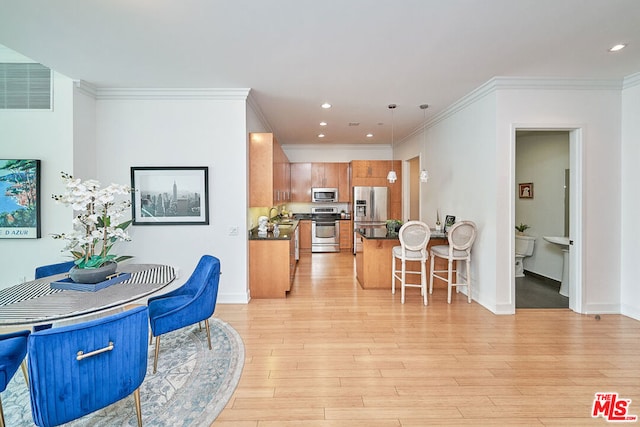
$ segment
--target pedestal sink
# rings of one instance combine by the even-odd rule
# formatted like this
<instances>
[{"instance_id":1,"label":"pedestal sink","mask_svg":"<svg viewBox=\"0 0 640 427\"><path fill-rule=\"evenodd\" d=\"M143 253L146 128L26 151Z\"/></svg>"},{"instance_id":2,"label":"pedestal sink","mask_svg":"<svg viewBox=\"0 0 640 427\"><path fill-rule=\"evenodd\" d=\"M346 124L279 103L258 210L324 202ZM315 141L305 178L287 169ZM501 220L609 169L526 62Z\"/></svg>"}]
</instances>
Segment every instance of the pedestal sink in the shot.
<instances>
[{"instance_id":1,"label":"pedestal sink","mask_svg":"<svg viewBox=\"0 0 640 427\"><path fill-rule=\"evenodd\" d=\"M550 236L543 236L543 239L553 244L560 246L563 253L563 260L562 279L560 288L559 293L567 298L569 294L569 252L570 240L568 237Z\"/></svg>"}]
</instances>

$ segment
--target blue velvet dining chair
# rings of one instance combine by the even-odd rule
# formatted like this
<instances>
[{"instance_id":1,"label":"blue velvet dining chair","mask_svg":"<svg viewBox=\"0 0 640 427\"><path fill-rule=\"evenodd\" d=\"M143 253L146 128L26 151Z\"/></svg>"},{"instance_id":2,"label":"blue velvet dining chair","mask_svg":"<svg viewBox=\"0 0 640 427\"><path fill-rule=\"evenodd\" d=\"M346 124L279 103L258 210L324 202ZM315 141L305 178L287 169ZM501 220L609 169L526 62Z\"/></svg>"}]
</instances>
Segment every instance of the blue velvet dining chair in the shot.
<instances>
[{"instance_id":1,"label":"blue velvet dining chair","mask_svg":"<svg viewBox=\"0 0 640 427\"><path fill-rule=\"evenodd\" d=\"M36 267L35 272L35 279L39 279L45 277L63 273L67 272L75 265L74 261L69 261L65 262L52 264Z\"/></svg>"},{"instance_id":2,"label":"blue velvet dining chair","mask_svg":"<svg viewBox=\"0 0 640 427\"><path fill-rule=\"evenodd\" d=\"M212 349L208 319L212 316L215 309L217 297L220 273L220 259L209 255L203 255L200 260L190 278L180 287L166 294L149 298L148 303L150 325L153 337L155 337L154 373L156 372L160 343L160 335L203 321L205 323L209 349Z\"/></svg>"},{"instance_id":3,"label":"blue velvet dining chair","mask_svg":"<svg viewBox=\"0 0 640 427\"><path fill-rule=\"evenodd\" d=\"M31 331L25 330L0 335L0 392L4 392L8 384L17 370L22 365L25 382L29 383L24 363L27 350L28 337ZM0 400L0 426L4 427L5 424L1 399Z\"/></svg>"},{"instance_id":4,"label":"blue velvet dining chair","mask_svg":"<svg viewBox=\"0 0 640 427\"><path fill-rule=\"evenodd\" d=\"M136 407L138 426L142 426L139 387L146 375L148 351L147 337L148 329L148 316L147 307L139 307L94 320L32 333L29 339L27 359L30 379L30 395L33 420L36 425L42 427L56 426L81 417L123 399L133 393Z\"/></svg>"}]
</instances>

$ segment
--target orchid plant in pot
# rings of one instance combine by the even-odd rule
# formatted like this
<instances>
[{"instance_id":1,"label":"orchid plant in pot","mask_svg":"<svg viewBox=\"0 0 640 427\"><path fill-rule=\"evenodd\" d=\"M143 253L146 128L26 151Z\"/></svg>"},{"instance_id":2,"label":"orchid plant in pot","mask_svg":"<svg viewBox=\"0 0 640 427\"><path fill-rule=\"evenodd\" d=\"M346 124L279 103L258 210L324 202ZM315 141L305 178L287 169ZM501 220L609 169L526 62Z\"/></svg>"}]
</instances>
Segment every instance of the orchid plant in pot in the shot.
<instances>
[{"instance_id":1,"label":"orchid plant in pot","mask_svg":"<svg viewBox=\"0 0 640 427\"><path fill-rule=\"evenodd\" d=\"M117 262L131 258L131 256L120 256L110 253L115 242L132 240L126 231L132 220L121 221L123 215L131 206L130 197L118 201L118 196L130 195L131 188L124 185L112 184L103 188L97 180L80 180L62 171L62 177L66 187L66 193L59 195L52 195L53 200L73 208L75 215L73 221L73 231L69 233L53 234L53 238L66 240L67 244L62 251L69 251L75 260L75 265L70 272L70 277L74 282L87 283L97 283L106 279L109 275L114 274L117 268Z\"/></svg>"}]
</instances>

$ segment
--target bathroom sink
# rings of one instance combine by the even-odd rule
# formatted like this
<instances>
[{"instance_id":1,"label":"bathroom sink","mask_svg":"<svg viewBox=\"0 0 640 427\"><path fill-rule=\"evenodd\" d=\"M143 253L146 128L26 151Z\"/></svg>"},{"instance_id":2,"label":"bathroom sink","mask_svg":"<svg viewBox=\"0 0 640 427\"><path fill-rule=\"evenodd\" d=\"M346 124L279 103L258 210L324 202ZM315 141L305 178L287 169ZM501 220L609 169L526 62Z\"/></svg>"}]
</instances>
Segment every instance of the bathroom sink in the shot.
<instances>
[{"instance_id":1,"label":"bathroom sink","mask_svg":"<svg viewBox=\"0 0 640 427\"><path fill-rule=\"evenodd\" d=\"M568 237L550 236L545 236L542 238L548 242L564 247L563 248L563 249L567 249L570 244L570 240Z\"/></svg>"}]
</instances>

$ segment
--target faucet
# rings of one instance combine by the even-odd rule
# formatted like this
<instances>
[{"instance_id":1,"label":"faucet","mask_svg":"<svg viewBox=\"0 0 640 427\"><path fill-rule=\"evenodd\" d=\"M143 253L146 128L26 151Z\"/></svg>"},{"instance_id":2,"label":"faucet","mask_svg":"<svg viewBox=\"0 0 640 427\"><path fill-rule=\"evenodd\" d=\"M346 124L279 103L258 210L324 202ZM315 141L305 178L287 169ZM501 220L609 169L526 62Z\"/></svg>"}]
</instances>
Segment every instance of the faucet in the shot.
<instances>
[{"instance_id":1,"label":"faucet","mask_svg":"<svg viewBox=\"0 0 640 427\"><path fill-rule=\"evenodd\" d=\"M271 215L271 211L274 210L276 211L276 216L275 214L274 219L277 215L278 217L278 208L276 207L271 207L268 212L268 219L270 222L272 218Z\"/></svg>"}]
</instances>

